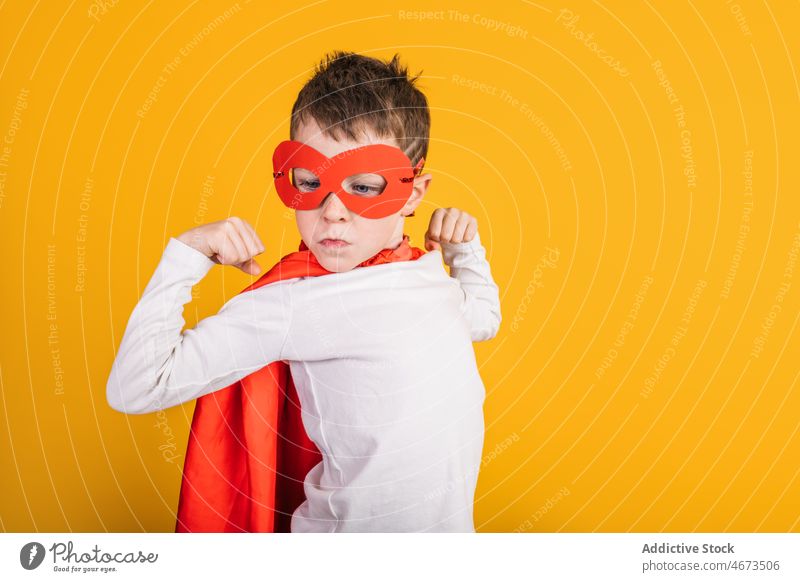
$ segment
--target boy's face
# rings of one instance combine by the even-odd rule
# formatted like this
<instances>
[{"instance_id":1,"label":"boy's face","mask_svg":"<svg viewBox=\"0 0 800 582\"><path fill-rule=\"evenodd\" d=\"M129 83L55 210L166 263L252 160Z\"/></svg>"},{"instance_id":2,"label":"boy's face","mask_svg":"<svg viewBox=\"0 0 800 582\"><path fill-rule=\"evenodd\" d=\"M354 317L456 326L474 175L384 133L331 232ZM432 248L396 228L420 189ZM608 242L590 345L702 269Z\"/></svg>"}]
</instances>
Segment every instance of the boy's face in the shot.
<instances>
[{"instance_id":1,"label":"boy's face","mask_svg":"<svg viewBox=\"0 0 800 582\"><path fill-rule=\"evenodd\" d=\"M406 204L397 213L378 219L365 218L349 210L335 194L329 194L315 210L295 210L296 221L302 240L325 269L332 272L343 272L351 270L364 261L386 248L396 248L402 240L405 215L411 213L420 203L432 178L429 173L415 178L413 192ZM311 146L327 157L331 158L344 151L370 144L385 144L397 147L398 143L394 139L378 138L371 130L361 141L337 141L323 133L315 121L311 120L299 126L293 139ZM353 187L365 192L372 187L381 190L380 176L366 175ZM305 178L298 172L295 179L301 181Z\"/></svg>"}]
</instances>

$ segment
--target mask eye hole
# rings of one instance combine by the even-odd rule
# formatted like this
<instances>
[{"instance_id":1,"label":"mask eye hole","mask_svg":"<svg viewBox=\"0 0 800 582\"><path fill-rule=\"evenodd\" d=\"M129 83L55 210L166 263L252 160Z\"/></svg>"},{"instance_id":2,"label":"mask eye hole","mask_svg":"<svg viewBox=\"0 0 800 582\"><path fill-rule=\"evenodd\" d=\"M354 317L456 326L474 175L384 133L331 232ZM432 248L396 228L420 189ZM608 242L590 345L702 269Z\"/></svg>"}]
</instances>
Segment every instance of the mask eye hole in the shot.
<instances>
[{"instance_id":1,"label":"mask eye hole","mask_svg":"<svg viewBox=\"0 0 800 582\"><path fill-rule=\"evenodd\" d=\"M378 174L368 173L362 173L349 176L342 181L342 189L349 194L366 197L371 197L380 195L384 190L387 184L386 178Z\"/></svg>"},{"instance_id":2,"label":"mask eye hole","mask_svg":"<svg viewBox=\"0 0 800 582\"><path fill-rule=\"evenodd\" d=\"M320 187L320 178L313 172L304 168L297 167L289 169L289 178L293 186L300 192L313 192Z\"/></svg>"}]
</instances>

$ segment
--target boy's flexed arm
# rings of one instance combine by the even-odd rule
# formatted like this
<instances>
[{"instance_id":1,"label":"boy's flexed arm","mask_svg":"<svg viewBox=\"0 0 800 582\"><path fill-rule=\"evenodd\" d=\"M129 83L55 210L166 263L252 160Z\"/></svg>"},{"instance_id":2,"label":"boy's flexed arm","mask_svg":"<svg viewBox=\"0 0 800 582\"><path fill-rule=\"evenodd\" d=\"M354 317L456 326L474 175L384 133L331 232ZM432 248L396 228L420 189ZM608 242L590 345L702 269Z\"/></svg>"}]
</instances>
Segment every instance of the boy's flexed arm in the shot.
<instances>
[{"instance_id":1,"label":"boy's flexed arm","mask_svg":"<svg viewBox=\"0 0 800 582\"><path fill-rule=\"evenodd\" d=\"M477 220L467 213L455 208L443 208L434 211L425 238L425 245L428 250L441 250L445 262L450 268L450 274L459 281L465 296L465 312L471 327L471 336L473 341L483 341L493 338L497 333L501 320L499 290L492 277L489 264L477 230Z\"/></svg>"},{"instance_id":2,"label":"boy's flexed arm","mask_svg":"<svg viewBox=\"0 0 800 582\"><path fill-rule=\"evenodd\" d=\"M201 280L214 264L231 264L255 276L261 270L253 258L265 249L250 225L240 219L232 218L198 227L170 240L160 262L130 317L107 382L107 401L112 408L125 413L147 413L177 405L224 387L274 361L279 360L290 317L280 282L233 296L217 314L199 321L195 327L182 332L185 322L182 316L184 306L191 298L191 287Z\"/></svg>"}]
</instances>

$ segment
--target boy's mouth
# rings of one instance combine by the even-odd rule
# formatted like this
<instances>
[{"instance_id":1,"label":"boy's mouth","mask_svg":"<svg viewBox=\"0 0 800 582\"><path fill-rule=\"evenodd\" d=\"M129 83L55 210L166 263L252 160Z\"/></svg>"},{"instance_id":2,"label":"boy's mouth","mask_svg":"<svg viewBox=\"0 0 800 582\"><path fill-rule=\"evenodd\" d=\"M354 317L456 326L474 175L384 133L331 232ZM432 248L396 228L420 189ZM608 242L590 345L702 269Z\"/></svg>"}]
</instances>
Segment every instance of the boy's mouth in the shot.
<instances>
[{"instance_id":1,"label":"boy's mouth","mask_svg":"<svg viewBox=\"0 0 800 582\"><path fill-rule=\"evenodd\" d=\"M342 239L325 238L327 239L321 239L320 244L327 248L338 248L348 246L350 243Z\"/></svg>"}]
</instances>

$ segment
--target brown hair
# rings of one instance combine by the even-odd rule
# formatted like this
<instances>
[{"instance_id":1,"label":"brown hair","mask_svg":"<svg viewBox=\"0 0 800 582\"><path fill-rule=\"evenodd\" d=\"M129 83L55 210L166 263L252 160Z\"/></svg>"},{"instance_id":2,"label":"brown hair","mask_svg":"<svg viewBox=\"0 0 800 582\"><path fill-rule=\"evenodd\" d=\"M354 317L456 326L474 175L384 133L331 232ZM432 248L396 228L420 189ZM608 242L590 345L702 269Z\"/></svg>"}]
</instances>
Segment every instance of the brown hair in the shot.
<instances>
[{"instance_id":1,"label":"brown hair","mask_svg":"<svg viewBox=\"0 0 800 582\"><path fill-rule=\"evenodd\" d=\"M427 154L430 128L430 115L426 97L414 84L422 73L410 78L406 67L401 66L396 53L390 62L345 51L335 51L326 55L316 67L312 78L302 87L292 108L290 130L290 139L294 139L298 126L310 117L314 119L325 134L337 140L343 136L356 141L368 127L379 137L395 139L414 165Z\"/></svg>"}]
</instances>

